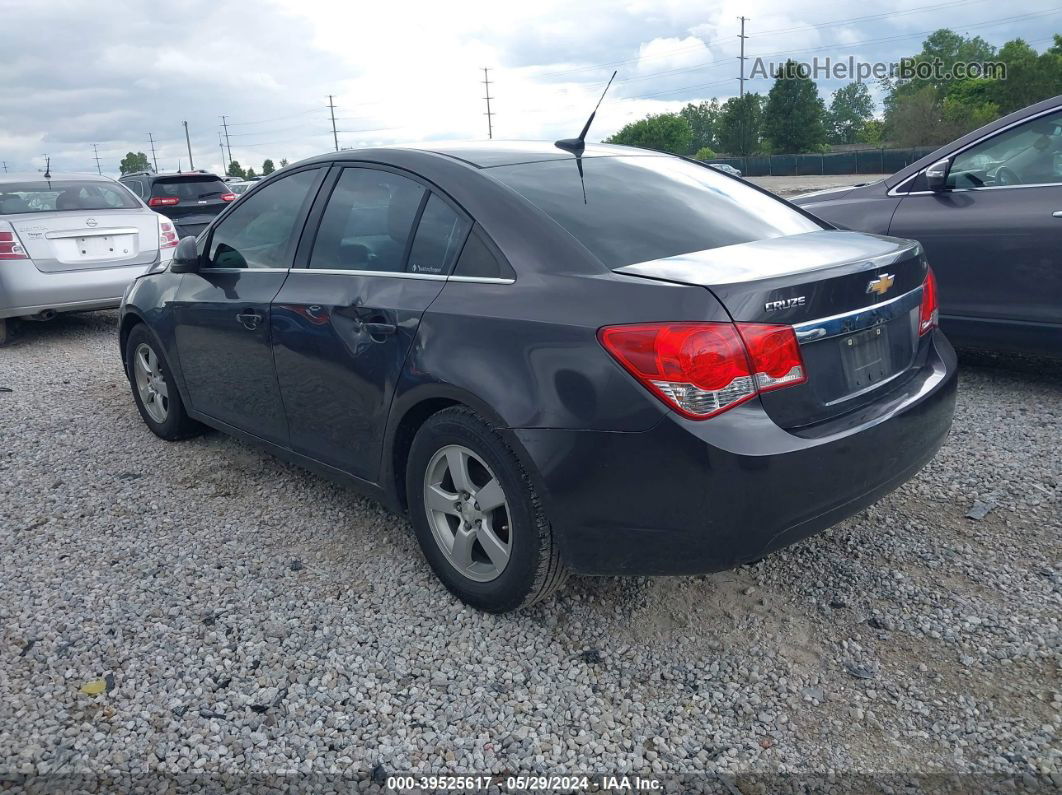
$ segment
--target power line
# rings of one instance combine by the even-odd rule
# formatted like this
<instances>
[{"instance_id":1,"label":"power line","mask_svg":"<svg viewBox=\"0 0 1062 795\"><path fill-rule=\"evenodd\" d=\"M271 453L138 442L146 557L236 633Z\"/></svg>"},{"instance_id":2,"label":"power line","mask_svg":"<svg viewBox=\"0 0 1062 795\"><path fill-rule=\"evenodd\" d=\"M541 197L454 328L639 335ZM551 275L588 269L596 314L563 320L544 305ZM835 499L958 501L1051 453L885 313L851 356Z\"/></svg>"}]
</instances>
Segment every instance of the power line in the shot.
<instances>
[{"instance_id":1,"label":"power line","mask_svg":"<svg viewBox=\"0 0 1062 795\"><path fill-rule=\"evenodd\" d=\"M488 124L488 138L492 139L493 135L492 126L492 112L490 102L492 98L490 95L490 90L489 69L485 67L483 68L484 78L483 83L485 87L486 113Z\"/></svg>"},{"instance_id":2,"label":"power line","mask_svg":"<svg viewBox=\"0 0 1062 795\"><path fill-rule=\"evenodd\" d=\"M98 173L102 176L102 172L100 164L100 158L98 152L97 144L93 143L92 145L94 152L94 157L96 162Z\"/></svg>"},{"instance_id":3,"label":"power line","mask_svg":"<svg viewBox=\"0 0 1062 795\"><path fill-rule=\"evenodd\" d=\"M155 172L158 173L158 167L155 147L155 143L151 132L148 132L149 142L151 150L152 156L152 160L154 164Z\"/></svg>"},{"instance_id":4,"label":"power line","mask_svg":"<svg viewBox=\"0 0 1062 795\"><path fill-rule=\"evenodd\" d=\"M333 135L334 141L335 151L339 152L338 137L336 129L336 122L334 113L335 107L333 99L333 95L329 95L329 105L327 106L330 110Z\"/></svg>"},{"instance_id":5,"label":"power line","mask_svg":"<svg viewBox=\"0 0 1062 795\"><path fill-rule=\"evenodd\" d=\"M232 160L231 145L229 139L229 135L227 123L227 117L224 115L220 116L224 130L225 136L225 140L228 147L228 160L231 164Z\"/></svg>"}]
</instances>

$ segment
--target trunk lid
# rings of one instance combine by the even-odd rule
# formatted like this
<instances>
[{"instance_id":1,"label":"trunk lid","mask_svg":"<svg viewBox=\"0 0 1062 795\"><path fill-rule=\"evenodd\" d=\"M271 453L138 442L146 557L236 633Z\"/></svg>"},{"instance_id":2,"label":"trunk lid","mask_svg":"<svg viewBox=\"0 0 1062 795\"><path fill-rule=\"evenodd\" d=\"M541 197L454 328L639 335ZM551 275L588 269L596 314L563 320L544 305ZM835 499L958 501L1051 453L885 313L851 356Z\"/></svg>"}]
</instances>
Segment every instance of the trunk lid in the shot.
<instances>
[{"instance_id":1,"label":"trunk lid","mask_svg":"<svg viewBox=\"0 0 1062 795\"><path fill-rule=\"evenodd\" d=\"M922 346L918 331L919 309L927 265L920 245L914 241L835 230L824 230L707 250L618 268L619 273L706 287L717 297L735 321L794 326L808 375L806 383L760 395L766 412L782 427L795 430L852 411L876 400L886 388L916 370Z\"/></svg>"},{"instance_id":2,"label":"trunk lid","mask_svg":"<svg viewBox=\"0 0 1062 795\"><path fill-rule=\"evenodd\" d=\"M145 211L103 210L39 212L20 216L9 216L9 220L37 269L46 273L152 264L158 254L159 229L157 215Z\"/></svg>"}]
</instances>

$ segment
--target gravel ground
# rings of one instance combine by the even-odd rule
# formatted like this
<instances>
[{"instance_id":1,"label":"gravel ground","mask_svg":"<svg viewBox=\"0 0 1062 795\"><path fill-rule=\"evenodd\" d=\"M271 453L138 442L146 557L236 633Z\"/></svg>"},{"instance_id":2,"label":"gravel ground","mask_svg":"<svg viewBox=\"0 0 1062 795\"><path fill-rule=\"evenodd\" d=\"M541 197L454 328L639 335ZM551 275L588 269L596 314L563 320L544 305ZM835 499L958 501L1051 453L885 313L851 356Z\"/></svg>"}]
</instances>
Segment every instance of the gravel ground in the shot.
<instances>
[{"instance_id":1,"label":"gravel ground","mask_svg":"<svg viewBox=\"0 0 1062 795\"><path fill-rule=\"evenodd\" d=\"M836 187L841 187L872 182L882 179L885 175L863 174L849 174L847 175L818 175L749 177L748 181L784 197L791 197L799 194Z\"/></svg>"},{"instance_id":2,"label":"gravel ground","mask_svg":"<svg viewBox=\"0 0 1062 795\"><path fill-rule=\"evenodd\" d=\"M115 313L96 313L25 326L18 341L1 352L0 422L0 776L138 771L233 773L415 771L696 772L742 776L759 773L1003 773L1040 786L1062 786L1060 658L1062 367L1044 362L965 360L954 433L924 473L885 500L833 529L743 570L692 579L572 579L561 594L524 612L500 617L476 613L455 601L431 575L404 520L338 486L217 433L174 445L154 438L137 416L116 355Z\"/></svg>"}]
</instances>

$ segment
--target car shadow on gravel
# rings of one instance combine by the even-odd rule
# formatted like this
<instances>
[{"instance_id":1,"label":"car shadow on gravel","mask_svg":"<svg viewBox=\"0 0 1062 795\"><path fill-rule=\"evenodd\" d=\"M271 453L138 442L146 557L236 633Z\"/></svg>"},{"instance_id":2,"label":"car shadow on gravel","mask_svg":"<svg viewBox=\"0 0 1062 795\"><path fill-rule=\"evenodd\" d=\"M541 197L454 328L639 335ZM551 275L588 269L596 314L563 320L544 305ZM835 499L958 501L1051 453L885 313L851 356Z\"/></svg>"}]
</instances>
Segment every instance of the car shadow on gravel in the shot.
<instances>
[{"instance_id":1,"label":"car shadow on gravel","mask_svg":"<svg viewBox=\"0 0 1062 795\"><path fill-rule=\"evenodd\" d=\"M37 344L69 341L73 338L90 333L106 331L117 326L118 318L117 310L73 313L60 313L50 320L44 321L37 321L22 319L8 319L8 341L4 348L24 347Z\"/></svg>"}]
</instances>

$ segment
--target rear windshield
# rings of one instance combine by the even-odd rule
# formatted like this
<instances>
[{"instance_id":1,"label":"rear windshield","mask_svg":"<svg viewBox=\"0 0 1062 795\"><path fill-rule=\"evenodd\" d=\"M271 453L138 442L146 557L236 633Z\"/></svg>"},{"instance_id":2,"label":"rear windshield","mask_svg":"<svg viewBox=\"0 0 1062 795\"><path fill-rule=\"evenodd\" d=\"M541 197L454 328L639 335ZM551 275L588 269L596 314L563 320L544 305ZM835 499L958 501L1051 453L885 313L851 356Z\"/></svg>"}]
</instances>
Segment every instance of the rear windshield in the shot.
<instances>
[{"instance_id":1,"label":"rear windshield","mask_svg":"<svg viewBox=\"0 0 1062 795\"><path fill-rule=\"evenodd\" d=\"M212 176L181 176L177 177L161 178L154 181L152 189L152 197L175 197L184 202L217 199L221 196L231 192L228 186L219 178Z\"/></svg>"},{"instance_id":2,"label":"rear windshield","mask_svg":"<svg viewBox=\"0 0 1062 795\"><path fill-rule=\"evenodd\" d=\"M651 156L584 157L582 180L574 158L490 168L483 171L515 190L557 222L610 268L718 247L823 229L821 225L784 203L722 173L678 158Z\"/></svg>"},{"instance_id":3,"label":"rear windshield","mask_svg":"<svg viewBox=\"0 0 1062 795\"><path fill-rule=\"evenodd\" d=\"M20 214L72 210L134 209L141 206L127 189L117 184L99 181L61 180L37 180L20 183L0 183L0 214Z\"/></svg>"}]
</instances>

